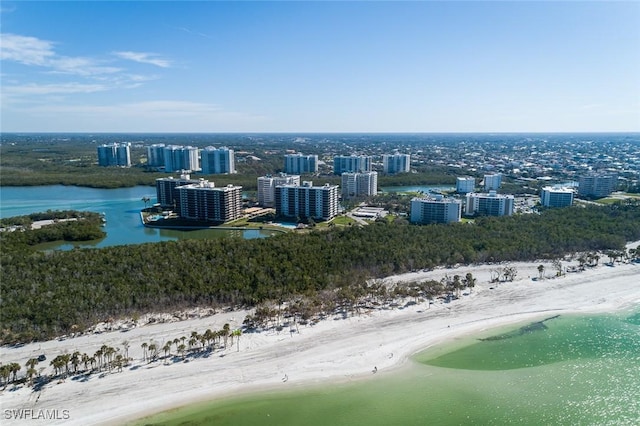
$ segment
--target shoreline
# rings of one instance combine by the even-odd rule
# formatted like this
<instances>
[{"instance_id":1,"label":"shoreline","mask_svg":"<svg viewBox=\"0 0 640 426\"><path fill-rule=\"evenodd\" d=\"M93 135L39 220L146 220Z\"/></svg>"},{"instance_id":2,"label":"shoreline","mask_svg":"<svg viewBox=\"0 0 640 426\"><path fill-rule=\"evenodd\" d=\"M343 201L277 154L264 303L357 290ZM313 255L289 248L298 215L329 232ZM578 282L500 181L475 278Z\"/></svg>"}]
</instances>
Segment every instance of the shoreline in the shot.
<instances>
[{"instance_id":1,"label":"shoreline","mask_svg":"<svg viewBox=\"0 0 640 426\"><path fill-rule=\"evenodd\" d=\"M206 357L164 365L162 361L143 363L140 342L165 340L188 334L192 330L219 329L225 322L238 329L246 312L227 312L208 317L138 327L125 333L117 331L68 339L28 344L18 348L0 348L3 362L17 361L22 365L33 354L46 351L48 358L45 365L57 354L78 350L92 353L103 344L116 346L126 339L132 343L128 353L134 358L133 366L119 373L94 374L85 381L69 378L61 383L51 382L38 393L23 387L13 392L10 386L0 394L0 404L3 409L25 408L38 409L70 409L70 418L56 424L110 424L135 423L146 417L171 409L217 400L275 390L289 391L327 384L367 380L374 365L381 374L391 374L409 365L408 360L417 353L479 332L560 314L583 314L622 311L640 304L640 285L633 285L635 277L640 277L640 263L621 264L613 267L603 265L577 273L570 273L560 278L531 280L538 276L537 265L544 263L552 271L551 262L510 263L519 270L515 282L490 283L489 278L497 265L478 265L405 274L385 279L389 283L419 279L438 279L446 274L472 272L479 282L470 294L450 303L437 302L429 306L426 302L398 309L378 310L344 319L329 318L314 325L300 327L299 333L269 332L242 334L239 353L234 346ZM33 421L28 424L54 424L50 421Z\"/></svg>"}]
</instances>

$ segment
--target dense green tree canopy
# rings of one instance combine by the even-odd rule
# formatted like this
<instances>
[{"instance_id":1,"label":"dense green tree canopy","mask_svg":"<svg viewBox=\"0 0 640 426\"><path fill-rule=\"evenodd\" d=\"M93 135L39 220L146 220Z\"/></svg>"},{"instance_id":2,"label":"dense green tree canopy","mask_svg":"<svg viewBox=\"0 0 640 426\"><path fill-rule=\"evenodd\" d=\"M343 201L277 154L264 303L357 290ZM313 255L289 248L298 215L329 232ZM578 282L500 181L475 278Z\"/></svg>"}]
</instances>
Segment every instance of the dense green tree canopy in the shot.
<instances>
[{"instance_id":1,"label":"dense green tree canopy","mask_svg":"<svg viewBox=\"0 0 640 426\"><path fill-rule=\"evenodd\" d=\"M420 226L397 223L376 223L363 227L332 228L304 234L286 234L259 240L226 239L222 240L192 240L47 253L2 250L2 277L0 314L3 343L46 338L77 328L83 329L95 322L109 318L154 310L167 310L196 305L254 305L263 301L284 299L296 295L312 296L321 290L344 288L362 283L365 279L447 264L555 258L567 253L623 248L625 241L640 239L640 204L628 202L601 207L595 206L548 210L539 215L521 215L501 218L483 217L472 224L464 223Z\"/></svg>"}]
</instances>

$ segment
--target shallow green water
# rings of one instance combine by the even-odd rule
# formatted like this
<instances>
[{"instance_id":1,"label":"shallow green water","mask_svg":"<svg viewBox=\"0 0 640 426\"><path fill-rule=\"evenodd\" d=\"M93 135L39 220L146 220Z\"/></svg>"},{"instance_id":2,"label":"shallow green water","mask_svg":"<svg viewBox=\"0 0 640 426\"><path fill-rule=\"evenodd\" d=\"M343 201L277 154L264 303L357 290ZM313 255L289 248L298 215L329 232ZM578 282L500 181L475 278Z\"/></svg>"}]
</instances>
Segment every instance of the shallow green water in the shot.
<instances>
[{"instance_id":1,"label":"shallow green water","mask_svg":"<svg viewBox=\"0 0 640 426\"><path fill-rule=\"evenodd\" d=\"M146 419L139 424L196 425L330 425L521 424L604 425L637 424L640 417L640 311L625 314L582 317L562 316L539 323L525 324L471 339L462 340L418 354L410 368L389 375L379 374L368 380L289 393L261 394L196 405Z\"/></svg>"}]
</instances>

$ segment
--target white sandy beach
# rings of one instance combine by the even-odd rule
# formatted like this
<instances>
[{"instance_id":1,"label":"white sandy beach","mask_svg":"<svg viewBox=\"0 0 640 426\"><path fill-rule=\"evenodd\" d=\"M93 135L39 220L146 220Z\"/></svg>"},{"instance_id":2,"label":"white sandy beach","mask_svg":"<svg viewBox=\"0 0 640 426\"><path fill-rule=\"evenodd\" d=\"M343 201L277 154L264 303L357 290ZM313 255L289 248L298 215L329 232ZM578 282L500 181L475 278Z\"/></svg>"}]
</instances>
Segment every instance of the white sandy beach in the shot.
<instances>
[{"instance_id":1,"label":"white sandy beach","mask_svg":"<svg viewBox=\"0 0 640 426\"><path fill-rule=\"evenodd\" d=\"M31 344L15 348L1 347L0 359L3 363L17 362L24 366L27 359L45 353L48 359L37 367L47 366L56 355L78 351L92 354L103 344L121 348L124 339L130 342L129 355L134 358L133 366L118 372L93 375L85 381L69 379L48 384L40 393L23 386L15 389L10 385L0 393L2 424L119 424L174 407L235 394L269 389L292 390L302 386L375 377L371 372L375 365L379 374L386 374L403 365L407 358L418 351L463 335L503 325L557 314L603 312L610 312L640 305L640 263L617 264L613 267L602 265L558 278L549 278L555 272L550 262L512 263L518 272L515 282L489 283L491 270L503 265L484 265L413 273L389 278L390 281L407 281L419 279L439 279L443 276L472 272L478 283L470 294L450 303L419 304L400 309L374 311L365 315L323 321L313 326L300 327L299 333L282 332L242 334L239 353L235 345L224 351L215 351L211 357L164 365L162 360L151 363L142 362L141 343L155 341L162 347L165 341L209 328L217 330L229 322L232 330L241 326L245 312L234 312L183 321L142 326L125 333L118 331ZM13 409L68 410L68 420L16 420L5 411ZM537 266L545 264L547 278L539 281Z\"/></svg>"}]
</instances>

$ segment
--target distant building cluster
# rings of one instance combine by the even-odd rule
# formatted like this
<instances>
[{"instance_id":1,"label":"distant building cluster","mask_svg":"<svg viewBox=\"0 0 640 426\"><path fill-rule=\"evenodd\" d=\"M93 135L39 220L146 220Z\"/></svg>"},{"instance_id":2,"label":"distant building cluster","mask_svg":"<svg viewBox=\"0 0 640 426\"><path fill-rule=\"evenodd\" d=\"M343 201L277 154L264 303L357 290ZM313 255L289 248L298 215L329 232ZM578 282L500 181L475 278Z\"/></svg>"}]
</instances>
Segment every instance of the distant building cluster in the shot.
<instances>
[{"instance_id":1,"label":"distant building cluster","mask_svg":"<svg viewBox=\"0 0 640 426\"><path fill-rule=\"evenodd\" d=\"M146 147L147 159L146 166L163 170L168 173L181 172L200 172L204 174L222 174L235 173L235 164L234 151L226 147L217 148L207 147L201 150L193 146L154 144ZM131 166L130 143L115 143L100 145L97 149L99 166Z\"/></svg>"},{"instance_id":2,"label":"distant building cluster","mask_svg":"<svg viewBox=\"0 0 640 426\"><path fill-rule=\"evenodd\" d=\"M378 173L393 174L411 172L412 155L404 153L381 154L381 162L374 162L372 154L333 155L332 164L319 160L319 156L289 151L284 156L284 173L257 177L257 202L261 207L274 208L277 216L288 218L330 220L338 214L340 197L344 200L377 195L378 190ZM221 222L237 219L241 214L241 187L232 185L219 187L204 179L191 179L188 172L196 172L206 175L236 173L234 149L210 146L200 149L192 146L154 144L147 147L147 165L169 172L183 173L179 178L169 177L156 180L158 203L187 219L206 220ZM534 207L534 202L519 200L517 206L514 195L498 193L502 186L505 169L510 177L518 170L534 170L527 161L512 158L491 164L484 162L481 169L488 172L481 176L457 176L455 188L456 196L451 197L438 193L424 195L411 200L409 218L412 223L448 223L460 221L462 216L511 216L517 211L527 211ZM588 173L566 184L544 187L540 192L540 204L545 207L562 207L571 206L576 195L589 198L607 197L615 190L618 180L616 173ZM100 165L131 166L130 143L112 143L98 146L98 161ZM340 186L327 184L315 187L311 181L301 182L301 174L318 174L319 165L323 166L321 172L340 176ZM426 164L428 154L416 149L414 161L417 165ZM481 156L467 152L465 167ZM540 160L549 169L558 166L557 162ZM455 164L437 160L434 164L443 165Z\"/></svg>"},{"instance_id":3,"label":"distant building cluster","mask_svg":"<svg viewBox=\"0 0 640 426\"><path fill-rule=\"evenodd\" d=\"M126 142L127 143L117 143L103 144L97 147L98 163L99 166L111 166L130 167L131 165L130 143Z\"/></svg>"},{"instance_id":4,"label":"distant building cluster","mask_svg":"<svg viewBox=\"0 0 640 426\"><path fill-rule=\"evenodd\" d=\"M580 177L577 188L577 195L587 198L600 198L608 196L615 190L618 179L616 174L602 174L592 173ZM540 197L540 201L543 206L552 208L561 207L567 207L572 205L576 194L575 188L563 186L546 186L541 190Z\"/></svg>"}]
</instances>

